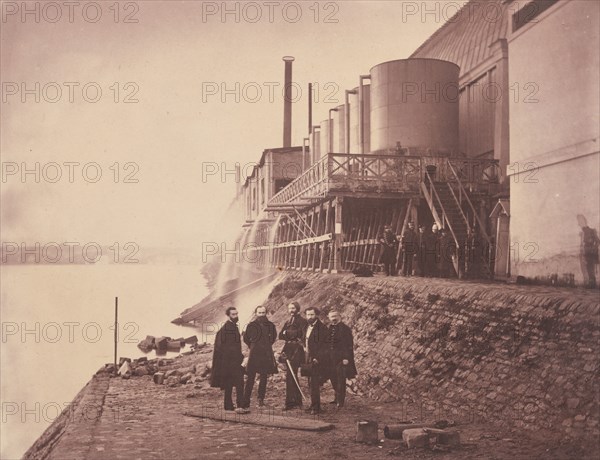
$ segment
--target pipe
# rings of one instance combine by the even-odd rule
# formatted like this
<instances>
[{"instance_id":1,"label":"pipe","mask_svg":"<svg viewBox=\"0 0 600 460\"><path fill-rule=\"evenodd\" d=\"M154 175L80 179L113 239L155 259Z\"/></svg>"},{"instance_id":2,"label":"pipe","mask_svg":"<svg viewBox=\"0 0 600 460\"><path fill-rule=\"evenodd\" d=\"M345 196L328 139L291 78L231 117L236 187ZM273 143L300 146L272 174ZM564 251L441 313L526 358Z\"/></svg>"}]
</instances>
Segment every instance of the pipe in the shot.
<instances>
[{"instance_id":1,"label":"pipe","mask_svg":"<svg viewBox=\"0 0 600 460\"><path fill-rule=\"evenodd\" d=\"M308 129L309 135L312 134L312 128L313 130L312 121L312 83L309 83L308 86Z\"/></svg>"},{"instance_id":2,"label":"pipe","mask_svg":"<svg viewBox=\"0 0 600 460\"><path fill-rule=\"evenodd\" d=\"M345 90L345 135L346 133L345 140L345 153L350 154L350 118L349 95L351 94L355 94L358 92L355 90Z\"/></svg>"},{"instance_id":3,"label":"pipe","mask_svg":"<svg viewBox=\"0 0 600 460\"><path fill-rule=\"evenodd\" d=\"M308 137L304 137L306 138L303 138L302 149L302 169L303 173L307 168L306 167L306 142L310 140Z\"/></svg>"},{"instance_id":4,"label":"pipe","mask_svg":"<svg viewBox=\"0 0 600 460\"><path fill-rule=\"evenodd\" d=\"M283 60L285 63L284 86L284 115L283 138L283 147L291 147L291 132L292 110L292 62L294 61L294 57L290 56L284 56Z\"/></svg>"},{"instance_id":5,"label":"pipe","mask_svg":"<svg viewBox=\"0 0 600 460\"><path fill-rule=\"evenodd\" d=\"M371 79L370 73L369 75L361 75L359 78L359 91L358 96L359 102L359 139L360 153L363 154L365 153L364 128L364 80Z\"/></svg>"},{"instance_id":6,"label":"pipe","mask_svg":"<svg viewBox=\"0 0 600 460\"><path fill-rule=\"evenodd\" d=\"M331 114L332 111L338 112L338 108L337 107L335 108L330 108L329 111L328 119L329 127L329 131L328 135L329 139L328 153L332 153L333 147L333 124Z\"/></svg>"}]
</instances>

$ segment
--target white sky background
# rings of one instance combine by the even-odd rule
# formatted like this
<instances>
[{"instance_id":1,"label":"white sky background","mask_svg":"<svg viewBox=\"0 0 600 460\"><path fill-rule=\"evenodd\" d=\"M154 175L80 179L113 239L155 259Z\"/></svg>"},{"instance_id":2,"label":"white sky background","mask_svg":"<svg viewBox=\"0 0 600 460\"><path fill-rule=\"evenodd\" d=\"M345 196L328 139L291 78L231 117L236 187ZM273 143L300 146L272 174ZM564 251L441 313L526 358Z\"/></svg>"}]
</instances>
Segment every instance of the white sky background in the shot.
<instances>
[{"instance_id":1,"label":"white sky background","mask_svg":"<svg viewBox=\"0 0 600 460\"><path fill-rule=\"evenodd\" d=\"M296 23L286 21L281 11L288 2L275 2L273 23L269 22L267 4L256 1L264 13L258 23L236 22L233 14L223 22L219 14L202 19L202 9L211 3L220 9L222 2L137 1L136 23L123 23L124 17L134 9L121 2L119 23L114 23L113 2L101 2L102 18L96 23L87 22L82 15L82 6L76 7L72 24L68 19L68 7L62 3L62 18L55 24L28 14L23 23L20 13L4 17L2 24L1 68L4 100L1 106L1 161L44 165L50 162L97 162L104 173L98 183L90 183L81 176L81 166L75 168L74 183L69 183L66 165L61 180L55 184L28 174L23 184L19 175L6 177L2 185L2 240L22 242L97 242L101 244L135 241L142 247L188 248L198 252L201 241L218 241L222 232L217 219L231 201L236 186L232 174L223 185L217 175L202 183L203 162L224 162L230 170L235 163L257 162L264 148L281 147L282 137L284 55L294 55L293 78L303 89L303 98L293 106L293 145L300 145L307 132L307 83L312 82L322 88L328 81L337 84L336 103L323 103L324 92L312 109L314 125L327 118L327 109L343 103L344 90L358 86L358 77L380 62L407 57L452 15L461 2L440 2L437 12L422 18L423 6L434 12L438 2L346 1L319 4L320 18L314 21L314 2L300 2L303 17ZM202 82L226 83L229 89L256 81L264 90L259 102L235 101L232 94L223 103L219 94L202 101ZM22 104L21 94L7 95L7 82L30 87L56 81L63 89L59 102L35 101L32 94ZM108 87L119 81L121 100L126 94L124 83L133 82L139 87L136 104L114 103L114 92ZM88 82L97 82L104 92L98 103L84 102L81 89ZM137 183L123 183L124 163L138 163ZM270 102L265 82L279 82L274 100ZM114 183L111 166L115 162L121 163L120 183ZM79 82L71 104L65 82ZM402 20L408 3L419 12ZM334 11L338 23L324 23L324 17ZM46 13L52 18L56 11L48 9Z\"/></svg>"}]
</instances>

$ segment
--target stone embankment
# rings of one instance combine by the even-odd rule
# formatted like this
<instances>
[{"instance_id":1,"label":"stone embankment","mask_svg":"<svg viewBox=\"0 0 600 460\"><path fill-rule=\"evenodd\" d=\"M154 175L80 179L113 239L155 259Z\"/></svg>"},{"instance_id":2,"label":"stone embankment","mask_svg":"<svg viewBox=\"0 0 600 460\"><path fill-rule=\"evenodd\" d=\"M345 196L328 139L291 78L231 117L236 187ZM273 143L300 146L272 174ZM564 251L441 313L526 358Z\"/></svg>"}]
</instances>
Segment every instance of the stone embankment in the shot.
<instances>
[{"instance_id":1,"label":"stone embankment","mask_svg":"<svg viewBox=\"0 0 600 460\"><path fill-rule=\"evenodd\" d=\"M491 422L534 430L559 431L571 436L597 439L600 434L599 427L600 305L598 291L466 282L451 280L412 278L365 278L299 273L289 274L283 283L275 288L266 304L281 322L284 314L281 305L293 300L298 301L302 307L315 306L327 311L335 307L354 331L356 360L359 374L352 387L359 393L379 401L399 401L422 412L424 417Z\"/></svg>"}]
</instances>

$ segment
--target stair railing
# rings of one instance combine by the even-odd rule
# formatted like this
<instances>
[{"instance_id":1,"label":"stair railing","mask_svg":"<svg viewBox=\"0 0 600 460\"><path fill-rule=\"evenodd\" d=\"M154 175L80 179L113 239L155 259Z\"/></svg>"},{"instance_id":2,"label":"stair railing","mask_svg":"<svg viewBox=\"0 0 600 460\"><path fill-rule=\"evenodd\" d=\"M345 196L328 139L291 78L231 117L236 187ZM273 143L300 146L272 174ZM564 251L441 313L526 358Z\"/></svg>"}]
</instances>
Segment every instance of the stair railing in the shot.
<instances>
[{"instance_id":1,"label":"stair railing","mask_svg":"<svg viewBox=\"0 0 600 460\"><path fill-rule=\"evenodd\" d=\"M455 243L457 250L457 257L452 261L457 274L460 276L459 264L459 259L458 254L461 247L451 223L447 216L446 211L441 201L432 179L428 171L425 169L425 175L430 185L432 193L430 193L425 184L425 181L421 182L421 186L423 193L432 213L437 225L441 228L445 228L447 223L447 227L450 231ZM438 214L435 204L434 197L439 205L442 215L441 220Z\"/></svg>"},{"instance_id":2,"label":"stair railing","mask_svg":"<svg viewBox=\"0 0 600 460\"><path fill-rule=\"evenodd\" d=\"M481 220L478 213L475 208L466 191L455 169L450 160L446 160L452 173L457 182L459 189L459 193L460 201L456 196L450 185L450 188L454 197L458 201L462 213L462 208L460 204L462 201L462 197L464 197L469 206L473 213L473 214L479 225L479 230L481 234L490 246L492 243L490 237L488 236L482 221ZM465 216L465 221L467 222L467 226L470 227L468 221Z\"/></svg>"},{"instance_id":3,"label":"stair railing","mask_svg":"<svg viewBox=\"0 0 600 460\"><path fill-rule=\"evenodd\" d=\"M488 248L487 261L482 254L482 256L489 272L490 276L493 276L492 261L492 253L493 247L491 239L488 235L478 213L469 197L469 196L464 187L456 170L449 159L447 161L449 168L457 182L459 190L459 195L460 199L459 204L459 208L463 197L468 204L479 226L479 233L481 234L488 244ZM449 187L456 200L457 198L450 184ZM471 227L467 219L467 228L469 232ZM474 232L471 233L473 236Z\"/></svg>"}]
</instances>

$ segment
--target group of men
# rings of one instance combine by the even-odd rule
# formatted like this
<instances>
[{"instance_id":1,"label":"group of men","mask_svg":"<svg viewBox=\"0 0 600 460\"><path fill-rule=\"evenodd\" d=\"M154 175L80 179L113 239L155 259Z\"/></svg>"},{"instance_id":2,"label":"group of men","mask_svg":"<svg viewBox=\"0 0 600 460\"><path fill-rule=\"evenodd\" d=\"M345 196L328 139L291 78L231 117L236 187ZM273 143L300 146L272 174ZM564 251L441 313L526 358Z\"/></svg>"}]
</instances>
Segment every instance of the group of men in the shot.
<instances>
[{"instance_id":1,"label":"group of men","mask_svg":"<svg viewBox=\"0 0 600 460\"><path fill-rule=\"evenodd\" d=\"M350 328L342 322L340 312L333 310L328 312L329 325L325 325L319 318L320 312L315 306L305 309L305 319L300 314L300 306L296 301L287 305L289 316L278 336L274 324L268 320L266 308L258 305L255 310L255 319L248 324L244 332L240 334L238 312L234 306L226 309L227 320L217 333L214 345L211 386L224 389L224 410L242 413L249 412L251 396L257 374L259 375L258 406L264 406L268 376L278 372L277 360L286 368L286 394L284 410L302 408L304 396L301 389L298 372L307 377L310 390L310 406L305 409L313 415L321 412L320 390L326 381L331 381L336 397L331 403L340 408L344 406L346 391L346 380L356 377L352 333ZM285 342L279 358L275 359L273 347L277 337ZM242 351L242 340L247 346L249 351L246 363ZM236 389L236 408L232 399L233 388ZM247 377L244 383L244 373Z\"/></svg>"},{"instance_id":2,"label":"group of men","mask_svg":"<svg viewBox=\"0 0 600 460\"><path fill-rule=\"evenodd\" d=\"M382 247L380 261L384 266L384 270L387 276L396 276L398 245L400 243L402 270L402 276L445 277L451 277L454 273L452 260L456 255L456 247L452 238L446 229L439 229L435 223L429 233L422 224L416 232L414 222L409 222L400 241L389 225L385 225L383 233L378 240Z\"/></svg>"}]
</instances>

